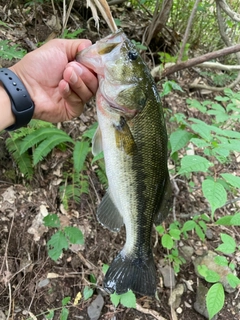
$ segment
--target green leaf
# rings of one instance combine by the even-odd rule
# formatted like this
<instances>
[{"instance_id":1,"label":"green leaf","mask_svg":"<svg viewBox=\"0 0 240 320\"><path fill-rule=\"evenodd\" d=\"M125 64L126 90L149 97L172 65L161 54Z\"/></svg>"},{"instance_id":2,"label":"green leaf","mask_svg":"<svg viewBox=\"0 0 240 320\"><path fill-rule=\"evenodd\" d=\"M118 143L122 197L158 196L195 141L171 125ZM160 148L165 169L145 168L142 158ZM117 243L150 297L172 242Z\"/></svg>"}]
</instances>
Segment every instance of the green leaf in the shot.
<instances>
[{"instance_id":1,"label":"green leaf","mask_svg":"<svg viewBox=\"0 0 240 320\"><path fill-rule=\"evenodd\" d=\"M70 302L71 298L72 297L64 297L66 298L62 299L62 306L65 306Z\"/></svg>"},{"instance_id":2,"label":"green leaf","mask_svg":"<svg viewBox=\"0 0 240 320\"><path fill-rule=\"evenodd\" d=\"M49 257L53 260L55 261L61 256L63 248L64 249L68 249L68 242L65 236L62 231L57 231L51 238L47 243Z\"/></svg>"},{"instance_id":3,"label":"green leaf","mask_svg":"<svg viewBox=\"0 0 240 320\"><path fill-rule=\"evenodd\" d=\"M191 138L191 140L189 140L197 146L197 147L202 148L210 146L210 144L204 140L203 139L195 138Z\"/></svg>"},{"instance_id":4,"label":"green leaf","mask_svg":"<svg viewBox=\"0 0 240 320\"><path fill-rule=\"evenodd\" d=\"M232 186L240 189L240 177L234 175L229 173L224 173L220 175Z\"/></svg>"},{"instance_id":5,"label":"green leaf","mask_svg":"<svg viewBox=\"0 0 240 320\"><path fill-rule=\"evenodd\" d=\"M0 40L0 57L7 60L18 59L22 59L27 52L26 51L26 50L19 48L19 46L15 44L10 46L8 40Z\"/></svg>"},{"instance_id":6,"label":"green leaf","mask_svg":"<svg viewBox=\"0 0 240 320\"><path fill-rule=\"evenodd\" d=\"M194 99L186 99L187 104L191 107L193 107L202 112L203 113L205 113L207 109L206 107L201 104L198 100Z\"/></svg>"},{"instance_id":7,"label":"green leaf","mask_svg":"<svg viewBox=\"0 0 240 320\"><path fill-rule=\"evenodd\" d=\"M51 227L55 228L53 227L59 228L60 226L60 220L57 214L48 214L47 216L43 218L44 225L47 227Z\"/></svg>"},{"instance_id":8,"label":"green leaf","mask_svg":"<svg viewBox=\"0 0 240 320\"><path fill-rule=\"evenodd\" d=\"M67 308L62 308L62 310L60 316L60 320L67 320L68 319L69 311Z\"/></svg>"},{"instance_id":9,"label":"green leaf","mask_svg":"<svg viewBox=\"0 0 240 320\"><path fill-rule=\"evenodd\" d=\"M169 232L170 236L175 240L180 240L180 236L181 232L179 229L171 229Z\"/></svg>"},{"instance_id":10,"label":"green leaf","mask_svg":"<svg viewBox=\"0 0 240 320\"><path fill-rule=\"evenodd\" d=\"M105 264L103 264L102 269L103 274L107 274L106 273L109 267L109 265Z\"/></svg>"},{"instance_id":11,"label":"green leaf","mask_svg":"<svg viewBox=\"0 0 240 320\"><path fill-rule=\"evenodd\" d=\"M192 124L191 126L192 130L199 134L202 138L209 142L211 141L213 137L212 138L211 130L208 125L207 125L203 123L203 124L198 123L196 124Z\"/></svg>"},{"instance_id":12,"label":"green leaf","mask_svg":"<svg viewBox=\"0 0 240 320\"><path fill-rule=\"evenodd\" d=\"M220 233L221 239L223 243L219 245L216 249L217 250L222 252L226 254L231 254L235 252L236 248L236 243L234 239L230 236L226 234L221 234Z\"/></svg>"},{"instance_id":13,"label":"green leaf","mask_svg":"<svg viewBox=\"0 0 240 320\"><path fill-rule=\"evenodd\" d=\"M216 315L223 307L225 298L224 291L223 287L221 283L214 283L216 284L212 285L207 294L206 299L207 308L209 316L209 319L212 319L214 315Z\"/></svg>"},{"instance_id":14,"label":"green leaf","mask_svg":"<svg viewBox=\"0 0 240 320\"><path fill-rule=\"evenodd\" d=\"M227 280L231 287L234 288L235 288L240 285L240 279L238 277L231 273L230 272L227 276Z\"/></svg>"},{"instance_id":15,"label":"green leaf","mask_svg":"<svg viewBox=\"0 0 240 320\"><path fill-rule=\"evenodd\" d=\"M217 225L234 226L240 226L240 213L236 213L235 215L231 216L225 216L217 220L216 223Z\"/></svg>"},{"instance_id":16,"label":"green leaf","mask_svg":"<svg viewBox=\"0 0 240 320\"><path fill-rule=\"evenodd\" d=\"M79 173L82 169L88 153L89 151L89 142L85 141L77 141L75 145L73 153L74 164L74 168L78 174Z\"/></svg>"},{"instance_id":17,"label":"green leaf","mask_svg":"<svg viewBox=\"0 0 240 320\"><path fill-rule=\"evenodd\" d=\"M172 154L177 151L184 147L189 141L192 137L192 134L184 130L178 129L180 130L178 130L174 132L170 135L171 153Z\"/></svg>"},{"instance_id":18,"label":"green leaf","mask_svg":"<svg viewBox=\"0 0 240 320\"><path fill-rule=\"evenodd\" d=\"M174 243L170 235L166 234L164 234L161 239L162 246L165 248L169 249L169 250L173 248L173 245Z\"/></svg>"},{"instance_id":19,"label":"green leaf","mask_svg":"<svg viewBox=\"0 0 240 320\"><path fill-rule=\"evenodd\" d=\"M157 231L160 235L164 233L165 230L163 226L161 225L157 226L156 225L156 229Z\"/></svg>"},{"instance_id":20,"label":"green leaf","mask_svg":"<svg viewBox=\"0 0 240 320\"><path fill-rule=\"evenodd\" d=\"M20 152L21 154L28 150L30 148L31 148L46 139L53 136L54 135L66 137L70 137L62 130L58 129L55 127L45 127L33 131L31 134L29 134L22 140L21 145Z\"/></svg>"},{"instance_id":21,"label":"green leaf","mask_svg":"<svg viewBox=\"0 0 240 320\"><path fill-rule=\"evenodd\" d=\"M76 227L65 227L64 229L64 233L69 241L70 243L75 244L84 244L84 238L82 233L81 230Z\"/></svg>"},{"instance_id":22,"label":"green leaf","mask_svg":"<svg viewBox=\"0 0 240 320\"><path fill-rule=\"evenodd\" d=\"M72 138L67 135L66 136L62 135L53 135L41 142L35 150L33 156L33 164L35 165L44 158L47 154L51 152L53 148L62 143L67 142L73 142Z\"/></svg>"},{"instance_id":23,"label":"green leaf","mask_svg":"<svg viewBox=\"0 0 240 320\"><path fill-rule=\"evenodd\" d=\"M129 290L129 291L121 295L119 296L121 296L120 301L122 305L128 308L136 308L136 297L134 293L133 294L132 290Z\"/></svg>"},{"instance_id":24,"label":"green leaf","mask_svg":"<svg viewBox=\"0 0 240 320\"><path fill-rule=\"evenodd\" d=\"M83 291L83 296L84 300L88 300L91 296L92 298L93 293L93 289L88 286L86 286Z\"/></svg>"},{"instance_id":25,"label":"green leaf","mask_svg":"<svg viewBox=\"0 0 240 320\"><path fill-rule=\"evenodd\" d=\"M213 164L207 160L207 159L197 155L186 155L188 156L184 156L181 161L181 167L178 173L179 174L184 174L192 172L206 172L210 166L214 165Z\"/></svg>"},{"instance_id":26,"label":"green leaf","mask_svg":"<svg viewBox=\"0 0 240 320\"><path fill-rule=\"evenodd\" d=\"M110 293L110 297L111 301L115 307L117 307L120 301L120 295L119 295L115 293L111 294Z\"/></svg>"},{"instance_id":27,"label":"green leaf","mask_svg":"<svg viewBox=\"0 0 240 320\"><path fill-rule=\"evenodd\" d=\"M190 231L194 229L196 225L196 222L192 220L189 220L185 222L183 226L181 231L184 232Z\"/></svg>"},{"instance_id":28,"label":"green leaf","mask_svg":"<svg viewBox=\"0 0 240 320\"><path fill-rule=\"evenodd\" d=\"M47 317L45 318L50 320L53 319L54 315L54 310L50 310L48 314L44 316Z\"/></svg>"},{"instance_id":29,"label":"green leaf","mask_svg":"<svg viewBox=\"0 0 240 320\"><path fill-rule=\"evenodd\" d=\"M216 209L221 207L226 203L227 199L227 195L226 191L222 185L220 183L207 179L205 180L204 180L202 184L202 188L203 194L205 197L209 202L211 207L212 215L213 216Z\"/></svg>"},{"instance_id":30,"label":"green leaf","mask_svg":"<svg viewBox=\"0 0 240 320\"><path fill-rule=\"evenodd\" d=\"M228 266L228 261L226 257L222 256L219 256L219 255L215 257L214 260L215 263L221 266Z\"/></svg>"},{"instance_id":31,"label":"green leaf","mask_svg":"<svg viewBox=\"0 0 240 320\"><path fill-rule=\"evenodd\" d=\"M196 233L201 240L204 241L205 237L205 234L204 233L198 224L197 223L195 227Z\"/></svg>"},{"instance_id":32,"label":"green leaf","mask_svg":"<svg viewBox=\"0 0 240 320\"><path fill-rule=\"evenodd\" d=\"M96 122L94 123L84 132L82 136L84 137L88 137L88 138L92 139L95 133L98 126L98 123Z\"/></svg>"},{"instance_id":33,"label":"green leaf","mask_svg":"<svg viewBox=\"0 0 240 320\"><path fill-rule=\"evenodd\" d=\"M205 280L210 283L215 283L219 281L220 279L220 275L216 272L212 270L209 270L209 268L205 277Z\"/></svg>"}]
</instances>

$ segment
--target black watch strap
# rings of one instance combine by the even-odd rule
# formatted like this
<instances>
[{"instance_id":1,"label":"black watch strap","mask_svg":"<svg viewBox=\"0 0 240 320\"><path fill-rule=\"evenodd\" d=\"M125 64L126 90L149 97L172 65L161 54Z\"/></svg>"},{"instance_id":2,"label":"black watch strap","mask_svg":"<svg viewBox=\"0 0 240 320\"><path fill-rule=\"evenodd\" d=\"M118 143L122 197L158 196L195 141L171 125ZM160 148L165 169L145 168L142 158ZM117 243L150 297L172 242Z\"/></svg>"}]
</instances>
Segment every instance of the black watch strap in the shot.
<instances>
[{"instance_id":1,"label":"black watch strap","mask_svg":"<svg viewBox=\"0 0 240 320\"><path fill-rule=\"evenodd\" d=\"M11 101L11 108L16 120L15 124L7 128L8 131L14 130L27 125L32 118L34 110L34 104L27 90L24 85L21 81L16 75L16 74L9 69L5 68L0 68L0 81L3 85L9 96Z\"/></svg>"}]
</instances>

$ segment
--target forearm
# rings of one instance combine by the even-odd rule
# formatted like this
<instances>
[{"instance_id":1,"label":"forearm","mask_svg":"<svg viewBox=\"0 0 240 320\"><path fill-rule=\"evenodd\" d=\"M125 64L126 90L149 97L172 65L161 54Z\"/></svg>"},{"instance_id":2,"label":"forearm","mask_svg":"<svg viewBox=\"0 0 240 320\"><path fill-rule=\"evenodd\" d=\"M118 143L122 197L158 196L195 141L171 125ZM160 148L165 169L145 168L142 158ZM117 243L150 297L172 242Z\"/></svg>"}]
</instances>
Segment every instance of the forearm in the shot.
<instances>
[{"instance_id":1,"label":"forearm","mask_svg":"<svg viewBox=\"0 0 240 320\"><path fill-rule=\"evenodd\" d=\"M11 110L11 102L9 97L6 91L0 82L0 131L14 124L15 120L14 116Z\"/></svg>"}]
</instances>

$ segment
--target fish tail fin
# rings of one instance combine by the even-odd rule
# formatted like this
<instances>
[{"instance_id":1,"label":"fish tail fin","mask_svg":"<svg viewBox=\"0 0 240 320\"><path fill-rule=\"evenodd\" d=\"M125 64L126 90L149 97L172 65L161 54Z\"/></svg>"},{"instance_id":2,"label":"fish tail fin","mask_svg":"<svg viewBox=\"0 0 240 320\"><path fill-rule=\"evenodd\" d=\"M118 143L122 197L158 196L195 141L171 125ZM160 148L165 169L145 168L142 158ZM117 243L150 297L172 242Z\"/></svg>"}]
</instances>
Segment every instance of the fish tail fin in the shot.
<instances>
[{"instance_id":1,"label":"fish tail fin","mask_svg":"<svg viewBox=\"0 0 240 320\"><path fill-rule=\"evenodd\" d=\"M145 296L155 296L156 290L156 271L153 257L152 253L147 257L135 257L127 256L121 251L111 264L105 276L104 283L104 288L107 292L121 294L125 293L130 289L134 292Z\"/></svg>"}]
</instances>

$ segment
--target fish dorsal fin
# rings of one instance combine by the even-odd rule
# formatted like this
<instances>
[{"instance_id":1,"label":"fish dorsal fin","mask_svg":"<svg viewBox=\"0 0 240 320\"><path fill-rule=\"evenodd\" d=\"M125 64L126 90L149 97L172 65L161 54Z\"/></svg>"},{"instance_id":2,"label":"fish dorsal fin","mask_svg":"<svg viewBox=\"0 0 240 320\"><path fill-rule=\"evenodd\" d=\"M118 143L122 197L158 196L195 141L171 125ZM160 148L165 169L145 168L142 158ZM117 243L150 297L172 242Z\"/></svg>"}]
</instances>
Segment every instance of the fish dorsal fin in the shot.
<instances>
[{"instance_id":1,"label":"fish dorsal fin","mask_svg":"<svg viewBox=\"0 0 240 320\"><path fill-rule=\"evenodd\" d=\"M165 179L162 195L160 203L160 206L158 211L154 218L154 221L155 225L159 225L164 221L171 209L173 202L173 197L171 184L169 176Z\"/></svg>"},{"instance_id":2,"label":"fish dorsal fin","mask_svg":"<svg viewBox=\"0 0 240 320\"><path fill-rule=\"evenodd\" d=\"M121 215L115 205L111 197L111 195L109 189L108 189L102 200L102 201L99 206L97 212L97 218L100 223L107 228L112 231L117 232L119 231L123 224L123 219Z\"/></svg>"},{"instance_id":3,"label":"fish dorsal fin","mask_svg":"<svg viewBox=\"0 0 240 320\"><path fill-rule=\"evenodd\" d=\"M98 126L93 137L92 142L92 152L94 156L95 156L102 152L103 151L102 142L102 136L101 131L99 126Z\"/></svg>"}]
</instances>

